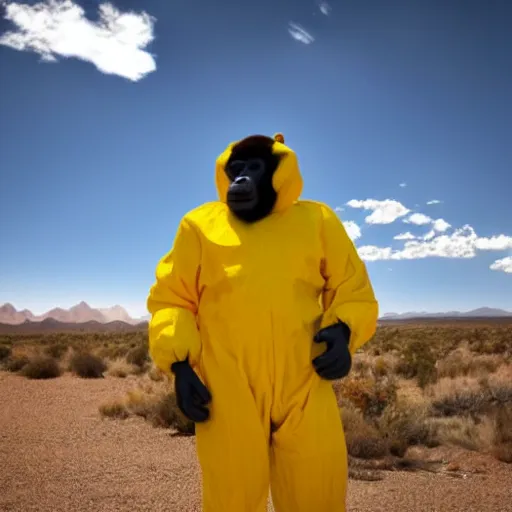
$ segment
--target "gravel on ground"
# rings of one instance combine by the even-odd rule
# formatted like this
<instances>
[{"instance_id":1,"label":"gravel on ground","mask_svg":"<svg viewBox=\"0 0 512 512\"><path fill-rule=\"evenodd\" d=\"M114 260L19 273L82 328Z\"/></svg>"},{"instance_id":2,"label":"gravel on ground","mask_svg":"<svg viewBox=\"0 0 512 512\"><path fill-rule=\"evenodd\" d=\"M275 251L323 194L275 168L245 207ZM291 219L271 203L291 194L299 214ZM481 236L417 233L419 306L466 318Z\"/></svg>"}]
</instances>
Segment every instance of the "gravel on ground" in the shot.
<instances>
[{"instance_id":1,"label":"gravel on ground","mask_svg":"<svg viewBox=\"0 0 512 512\"><path fill-rule=\"evenodd\" d=\"M98 406L124 393L136 385L132 378L81 379L67 374L53 380L29 380L20 376L0 371L0 511L33 512L82 512L94 510L124 512L143 511L200 512L200 472L196 457L194 438L173 436L170 430L155 428L140 418L121 420L104 419L99 415ZM448 458L459 478L443 473L416 472L385 472L382 480L372 482L355 480L349 481L348 512L487 512L512 512L512 465L500 463L489 457L457 450L440 449L429 452L430 456Z\"/></svg>"}]
</instances>

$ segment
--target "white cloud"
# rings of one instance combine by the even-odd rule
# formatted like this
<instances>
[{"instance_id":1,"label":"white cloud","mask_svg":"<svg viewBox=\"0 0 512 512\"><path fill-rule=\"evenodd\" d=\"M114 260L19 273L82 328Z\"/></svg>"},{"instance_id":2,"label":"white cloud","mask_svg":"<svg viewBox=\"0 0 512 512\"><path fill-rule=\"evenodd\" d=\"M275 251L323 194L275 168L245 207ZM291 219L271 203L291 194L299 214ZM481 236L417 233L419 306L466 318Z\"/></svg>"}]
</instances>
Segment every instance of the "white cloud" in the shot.
<instances>
[{"instance_id":1,"label":"white cloud","mask_svg":"<svg viewBox=\"0 0 512 512\"><path fill-rule=\"evenodd\" d=\"M331 6L325 1L320 1L319 4L319 8L322 13L323 14L327 16L330 14L331 10Z\"/></svg>"},{"instance_id":2,"label":"white cloud","mask_svg":"<svg viewBox=\"0 0 512 512\"><path fill-rule=\"evenodd\" d=\"M439 204L442 202L439 200L436 199L428 201L427 202L426 204L429 205Z\"/></svg>"},{"instance_id":3,"label":"white cloud","mask_svg":"<svg viewBox=\"0 0 512 512\"><path fill-rule=\"evenodd\" d=\"M452 226L443 219L437 219L435 220L428 216L424 214L420 213L413 213L407 218L403 220L404 223L408 223L417 225L421 226L423 225L432 224L434 230L440 232L444 232Z\"/></svg>"},{"instance_id":4,"label":"white cloud","mask_svg":"<svg viewBox=\"0 0 512 512\"><path fill-rule=\"evenodd\" d=\"M436 219L433 223L433 229L436 231L440 232L444 232L451 227L451 225L443 219Z\"/></svg>"},{"instance_id":5,"label":"white cloud","mask_svg":"<svg viewBox=\"0 0 512 512\"><path fill-rule=\"evenodd\" d=\"M0 35L0 44L21 51L32 51L40 55L43 61L56 62L58 56L75 58L91 63L101 72L120 76L136 82L156 69L155 58L145 49L154 39L153 28L155 19L146 13L121 12L110 3L99 4L99 21L93 22L87 19L83 8L69 0L47 0L31 5L13 2L6 4L6 19L13 23L17 29Z\"/></svg>"},{"instance_id":6,"label":"white cloud","mask_svg":"<svg viewBox=\"0 0 512 512\"><path fill-rule=\"evenodd\" d=\"M512 237L507 236L503 235L495 236L490 238L484 237L478 239L476 243L476 247L481 250L503 250L512 249Z\"/></svg>"},{"instance_id":7,"label":"white cloud","mask_svg":"<svg viewBox=\"0 0 512 512\"><path fill-rule=\"evenodd\" d=\"M397 240L412 240L416 238L413 234L409 232L404 232L406 233L401 233L397 235L394 236L394 239Z\"/></svg>"},{"instance_id":8,"label":"white cloud","mask_svg":"<svg viewBox=\"0 0 512 512\"><path fill-rule=\"evenodd\" d=\"M477 250L501 250L512 248L512 238L502 235L490 238L479 238L472 226L466 225L456 230L450 235L445 234L434 237L431 232L424 236L422 240L410 240L405 243L403 249L393 251L390 247L361 246L358 250L362 258L370 261L383 260L402 260L421 259L430 257L449 258L472 258L476 256Z\"/></svg>"},{"instance_id":9,"label":"white cloud","mask_svg":"<svg viewBox=\"0 0 512 512\"><path fill-rule=\"evenodd\" d=\"M391 260L393 252L390 247L380 247L371 245L367 245L358 248L357 250L361 258L366 261Z\"/></svg>"},{"instance_id":10,"label":"white cloud","mask_svg":"<svg viewBox=\"0 0 512 512\"><path fill-rule=\"evenodd\" d=\"M501 259L497 260L490 265L490 269L493 270L498 271L502 271L506 273L511 273L512 275L512 257L509 256Z\"/></svg>"},{"instance_id":11,"label":"white cloud","mask_svg":"<svg viewBox=\"0 0 512 512\"><path fill-rule=\"evenodd\" d=\"M389 224L393 222L397 219L406 215L410 210L397 201L389 199L383 200L368 199L366 200L351 200L346 203L349 206L353 208L360 208L371 211L373 212L364 219L369 224Z\"/></svg>"},{"instance_id":12,"label":"white cloud","mask_svg":"<svg viewBox=\"0 0 512 512\"><path fill-rule=\"evenodd\" d=\"M361 230L359 226L353 221L343 221L344 226L349 236L353 241L361 237Z\"/></svg>"},{"instance_id":13,"label":"white cloud","mask_svg":"<svg viewBox=\"0 0 512 512\"><path fill-rule=\"evenodd\" d=\"M401 183L398 185L402 188L404 188L408 185L404 182L402 183Z\"/></svg>"},{"instance_id":14,"label":"white cloud","mask_svg":"<svg viewBox=\"0 0 512 512\"><path fill-rule=\"evenodd\" d=\"M409 231L400 233L394 236L394 240L403 241L403 245L400 249L388 246L364 245L357 248L358 252L363 260L367 261L392 260L410 260L430 258L451 258L468 259L476 257L479 251L499 251L512 250L512 236L501 234L488 237L479 237L473 227L467 224L447 234L452 225L442 218L434 219L422 213L414 213L401 203L392 199L379 200L373 199L360 200L352 199L345 204L352 208L358 208L372 211L371 215L365 218L366 223L373 224L390 224L400 217L404 217L403 222L420 226L430 225L429 231L422 235L417 235ZM500 270L512 274L512 256L495 261L491 266L491 270ZM359 226L351 221L345 223L347 231L351 230L351 236L354 241L361 237L361 231Z\"/></svg>"},{"instance_id":15,"label":"white cloud","mask_svg":"<svg viewBox=\"0 0 512 512\"><path fill-rule=\"evenodd\" d=\"M406 219L404 219L405 224L406 223L411 223L417 225L424 225L428 224L432 222L431 218L421 213L414 213L411 215Z\"/></svg>"},{"instance_id":16,"label":"white cloud","mask_svg":"<svg viewBox=\"0 0 512 512\"><path fill-rule=\"evenodd\" d=\"M314 37L302 27L296 23L290 22L289 24L288 31L293 38L298 41L304 44L309 44L314 42Z\"/></svg>"},{"instance_id":17,"label":"white cloud","mask_svg":"<svg viewBox=\"0 0 512 512\"><path fill-rule=\"evenodd\" d=\"M335 209L336 212L343 212L344 210L344 208L340 206L336 206Z\"/></svg>"},{"instance_id":18,"label":"white cloud","mask_svg":"<svg viewBox=\"0 0 512 512\"><path fill-rule=\"evenodd\" d=\"M422 238L424 240L429 240L435 237L436 235L436 234L435 230L430 230L429 232L425 234Z\"/></svg>"}]
</instances>

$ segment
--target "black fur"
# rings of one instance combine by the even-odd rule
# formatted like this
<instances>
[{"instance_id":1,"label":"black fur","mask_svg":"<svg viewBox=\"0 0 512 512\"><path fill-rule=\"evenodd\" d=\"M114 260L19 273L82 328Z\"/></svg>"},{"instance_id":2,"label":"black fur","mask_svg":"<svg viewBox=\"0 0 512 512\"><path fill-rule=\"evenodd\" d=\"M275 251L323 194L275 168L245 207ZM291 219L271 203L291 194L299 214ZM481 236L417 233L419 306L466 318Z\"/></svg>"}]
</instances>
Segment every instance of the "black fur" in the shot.
<instances>
[{"instance_id":1,"label":"black fur","mask_svg":"<svg viewBox=\"0 0 512 512\"><path fill-rule=\"evenodd\" d=\"M242 140L234 146L226 167L225 171L231 182L228 192L227 203L233 214L243 221L251 223L262 219L271 213L277 199L277 195L272 185L272 178L279 164L279 157L272 152L274 140L269 137L261 135L253 135ZM258 161L263 162L262 170L258 173ZM252 166L257 172L250 172ZM243 164L247 165L245 169Z\"/></svg>"}]
</instances>

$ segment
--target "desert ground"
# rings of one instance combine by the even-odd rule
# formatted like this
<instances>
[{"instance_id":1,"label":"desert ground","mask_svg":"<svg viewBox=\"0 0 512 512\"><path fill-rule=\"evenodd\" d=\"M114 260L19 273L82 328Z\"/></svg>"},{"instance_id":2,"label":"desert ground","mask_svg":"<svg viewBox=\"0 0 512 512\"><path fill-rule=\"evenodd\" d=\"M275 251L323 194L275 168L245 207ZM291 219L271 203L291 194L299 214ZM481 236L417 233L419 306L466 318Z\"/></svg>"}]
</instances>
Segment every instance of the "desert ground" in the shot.
<instances>
[{"instance_id":1,"label":"desert ground","mask_svg":"<svg viewBox=\"0 0 512 512\"><path fill-rule=\"evenodd\" d=\"M182 417L176 407L172 383L152 366L148 356L145 330L134 332L66 332L7 334L0 335L0 511L185 511L201 511L201 478L195 452L193 426ZM355 359L351 376L334 384L345 426L350 460L348 512L397 511L451 512L512 511L512 322L479 321L473 322L392 323L380 326L375 337Z\"/></svg>"}]
</instances>

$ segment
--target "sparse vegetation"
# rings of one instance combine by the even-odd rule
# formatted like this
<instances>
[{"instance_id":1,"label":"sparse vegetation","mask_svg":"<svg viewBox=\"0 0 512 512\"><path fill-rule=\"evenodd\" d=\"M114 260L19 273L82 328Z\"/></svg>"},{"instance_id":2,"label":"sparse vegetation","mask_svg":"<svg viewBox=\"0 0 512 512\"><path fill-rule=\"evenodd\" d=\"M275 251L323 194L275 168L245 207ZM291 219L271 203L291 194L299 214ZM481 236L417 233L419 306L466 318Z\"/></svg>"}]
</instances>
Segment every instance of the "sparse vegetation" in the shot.
<instances>
[{"instance_id":1,"label":"sparse vegetation","mask_svg":"<svg viewBox=\"0 0 512 512\"><path fill-rule=\"evenodd\" d=\"M100 412L103 416L108 417L125 419L131 416L139 416L144 418L156 427L171 428L175 429L180 433L189 435L194 434L195 430L194 423L186 419L182 414L178 408L175 395L170 389L169 383L165 381L157 383L147 378L125 396L119 399L115 399L107 403L100 406Z\"/></svg>"},{"instance_id":2,"label":"sparse vegetation","mask_svg":"<svg viewBox=\"0 0 512 512\"><path fill-rule=\"evenodd\" d=\"M333 384L346 434L349 457L364 460L398 457L406 465L408 449L412 446L454 445L491 454L500 461L512 463L512 325L489 322L480 324L470 322L391 325L380 326L373 340L355 356L350 376ZM30 378L36 368L44 375L46 370L55 377L66 371L85 377L134 378L134 389L125 396L102 405L99 412L105 417L126 419L131 416L143 417L155 426L174 429L183 434L194 434L194 425L182 416L176 404L172 382L151 364L148 354L146 331L121 333L78 333L14 336L0 336L0 363L4 369Z\"/></svg>"}]
</instances>

